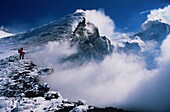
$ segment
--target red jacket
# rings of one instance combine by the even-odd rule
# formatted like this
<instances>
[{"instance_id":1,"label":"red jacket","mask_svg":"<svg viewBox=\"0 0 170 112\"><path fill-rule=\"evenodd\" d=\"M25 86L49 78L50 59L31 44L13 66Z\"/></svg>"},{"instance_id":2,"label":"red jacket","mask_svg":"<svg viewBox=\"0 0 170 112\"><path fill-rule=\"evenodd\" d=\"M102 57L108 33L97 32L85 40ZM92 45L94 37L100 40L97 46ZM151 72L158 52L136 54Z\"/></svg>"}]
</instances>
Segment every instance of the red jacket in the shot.
<instances>
[{"instance_id":1,"label":"red jacket","mask_svg":"<svg viewBox=\"0 0 170 112\"><path fill-rule=\"evenodd\" d=\"M21 50L20 48L19 53L21 54L25 54L25 53L22 48Z\"/></svg>"}]
</instances>

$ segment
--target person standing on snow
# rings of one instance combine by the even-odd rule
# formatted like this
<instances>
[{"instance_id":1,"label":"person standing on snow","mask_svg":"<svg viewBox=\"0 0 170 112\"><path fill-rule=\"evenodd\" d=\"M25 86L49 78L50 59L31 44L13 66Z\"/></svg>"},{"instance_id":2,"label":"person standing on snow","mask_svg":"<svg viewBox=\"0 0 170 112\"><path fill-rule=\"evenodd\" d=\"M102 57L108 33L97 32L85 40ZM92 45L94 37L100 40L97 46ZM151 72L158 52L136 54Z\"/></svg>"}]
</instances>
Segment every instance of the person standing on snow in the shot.
<instances>
[{"instance_id":1,"label":"person standing on snow","mask_svg":"<svg viewBox=\"0 0 170 112\"><path fill-rule=\"evenodd\" d=\"M20 55L20 59L24 59L24 57L25 51L24 53L23 48L22 48L18 50L18 52Z\"/></svg>"}]
</instances>

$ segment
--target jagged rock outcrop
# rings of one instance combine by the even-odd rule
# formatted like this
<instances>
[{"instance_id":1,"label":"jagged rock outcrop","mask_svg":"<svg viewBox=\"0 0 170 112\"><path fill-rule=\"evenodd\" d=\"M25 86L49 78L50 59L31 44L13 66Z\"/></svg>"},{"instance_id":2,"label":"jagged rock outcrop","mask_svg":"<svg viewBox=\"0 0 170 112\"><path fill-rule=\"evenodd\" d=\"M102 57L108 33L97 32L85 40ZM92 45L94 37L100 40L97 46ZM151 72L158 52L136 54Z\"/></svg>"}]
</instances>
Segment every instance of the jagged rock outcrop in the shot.
<instances>
[{"instance_id":1,"label":"jagged rock outcrop","mask_svg":"<svg viewBox=\"0 0 170 112\"><path fill-rule=\"evenodd\" d=\"M82 22L81 21L73 32L73 34L71 40L71 45L77 45L78 52L72 55L65 59L66 60L81 60L79 59L87 60L92 59L96 60L100 60L104 59L104 57L112 52L113 46L112 46L110 41L107 37L103 36L100 36L98 29L95 25L89 22L86 23L85 17Z\"/></svg>"}]
</instances>

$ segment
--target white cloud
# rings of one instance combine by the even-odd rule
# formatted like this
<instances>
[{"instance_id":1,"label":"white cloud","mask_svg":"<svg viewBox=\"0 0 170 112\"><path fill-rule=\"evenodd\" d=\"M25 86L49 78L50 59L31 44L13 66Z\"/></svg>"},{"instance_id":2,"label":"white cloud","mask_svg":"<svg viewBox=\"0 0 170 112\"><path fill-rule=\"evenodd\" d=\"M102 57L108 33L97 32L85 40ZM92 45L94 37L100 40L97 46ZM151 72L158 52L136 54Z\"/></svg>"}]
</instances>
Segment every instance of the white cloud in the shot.
<instances>
[{"instance_id":1,"label":"white cloud","mask_svg":"<svg viewBox=\"0 0 170 112\"><path fill-rule=\"evenodd\" d=\"M139 13L140 14L145 14L150 12L150 10L146 10Z\"/></svg>"},{"instance_id":2,"label":"white cloud","mask_svg":"<svg viewBox=\"0 0 170 112\"><path fill-rule=\"evenodd\" d=\"M66 57L77 52L76 45L74 47L70 47L69 43L65 42L49 42L47 45L42 48L41 47L35 48L36 50L37 51L31 54L27 54L27 56L33 60L33 62L34 62L41 66L47 66L47 65L52 67L56 67L58 62L61 58Z\"/></svg>"},{"instance_id":3,"label":"white cloud","mask_svg":"<svg viewBox=\"0 0 170 112\"><path fill-rule=\"evenodd\" d=\"M163 8L155 9L150 11L150 14L148 14L147 19L144 23L143 25L144 27L145 25L144 30L145 28L150 21L154 21L157 20L170 25L170 15L169 17L170 13L170 5L168 6L167 6Z\"/></svg>"},{"instance_id":4,"label":"white cloud","mask_svg":"<svg viewBox=\"0 0 170 112\"><path fill-rule=\"evenodd\" d=\"M167 37L163 42L161 46L161 52L162 50L161 56L156 60L158 60L158 64L159 62L162 66L162 64L168 62L166 61L170 60L170 52L169 51L170 47L169 42L170 44L170 35L167 36Z\"/></svg>"},{"instance_id":5,"label":"white cloud","mask_svg":"<svg viewBox=\"0 0 170 112\"><path fill-rule=\"evenodd\" d=\"M170 89L169 91L170 85L170 80L169 82L170 77L169 72L170 74L170 68L169 70L170 62L170 55L169 51L170 47L169 42L170 44L170 35L168 35L166 39L163 42L161 46L161 53L160 57L156 58L158 59L156 60L159 65L160 66L153 71L151 72L150 70L150 76L152 77L147 78L133 91L132 91L130 96L125 100L124 105L125 107L138 111L170 111L169 105L167 104L170 104ZM145 75L147 74L142 74Z\"/></svg>"},{"instance_id":6,"label":"white cloud","mask_svg":"<svg viewBox=\"0 0 170 112\"><path fill-rule=\"evenodd\" d=\"M46 66L50 66L54 67L54 73L51 75L42 79L43 81L47 82L50 86L52 90L55 90L61 92L62 96L67 97L72 100L84 99L85 100L90 104L98 106L110 106L115 105L119 106L129 95L131 91L135 89L145 78L149 76L149 71L146 70L143 61L138 57L134 55L128 55L124 54L114 53L110 56L108 56L100 63L91 62L82 66L77 66L65 69L66 65L67 64L62 64L57 61L62 56L67 54L66 52L70 52L69 54L73 54L75 50L67 47L67 44L65 45L60 44L60 47L58 43L51 43L46 46L45 50L36 52L36 54L32 54L32 57L38 65L46 64ZM64 51L59 50L61 46ZM44 56L41 59L40 56Z\"/></svg>"},{"instance_id":7,"label":"white cloud","mask_svg":"<svg viewBox=\"0 0 170 112\"><path fill-rule=\"evenodd\" d=\"M75 12L85 12L86 17L87 21L92 23L96 26L98 27L100 35L105 36L106 36L110 39L112 39L114 34L115 25L111 18L109 16L105 15L104 11L102 10L86 10L84 11L80 9Z\"/></svg>"}]
</instances>

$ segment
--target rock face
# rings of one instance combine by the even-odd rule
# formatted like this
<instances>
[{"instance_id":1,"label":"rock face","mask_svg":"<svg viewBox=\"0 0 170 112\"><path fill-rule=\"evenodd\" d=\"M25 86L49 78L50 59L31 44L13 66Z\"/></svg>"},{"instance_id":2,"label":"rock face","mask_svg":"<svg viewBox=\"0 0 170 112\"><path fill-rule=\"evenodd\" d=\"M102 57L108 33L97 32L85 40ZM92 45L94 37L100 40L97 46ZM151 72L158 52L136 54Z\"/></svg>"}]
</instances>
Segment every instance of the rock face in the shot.
<instances>
[{"instance_id":1,"label":"rock face","mask_svg":"<svg viewBox=\"0 0 170 112\"><path fill-rule=\"evenodd\" d=\"M74 31L71 40L71 45L77 45L78 52L72 55L65 59L66 60L73 60L73 61L83 59L83 60L87 60L91 59L100 60L104 59L104 57L112 52L113 46L112 46L110 41L107 37L103 36L100 36L99 33L98 28L93 24L89 22L86 23L85 20L86 22L85 17L82 22L80 22Z\"/></svg>"}]
</instances>

